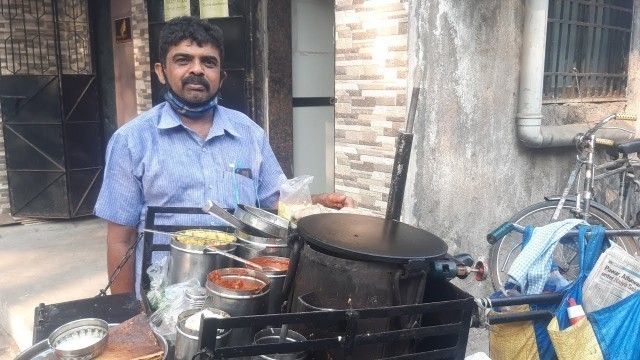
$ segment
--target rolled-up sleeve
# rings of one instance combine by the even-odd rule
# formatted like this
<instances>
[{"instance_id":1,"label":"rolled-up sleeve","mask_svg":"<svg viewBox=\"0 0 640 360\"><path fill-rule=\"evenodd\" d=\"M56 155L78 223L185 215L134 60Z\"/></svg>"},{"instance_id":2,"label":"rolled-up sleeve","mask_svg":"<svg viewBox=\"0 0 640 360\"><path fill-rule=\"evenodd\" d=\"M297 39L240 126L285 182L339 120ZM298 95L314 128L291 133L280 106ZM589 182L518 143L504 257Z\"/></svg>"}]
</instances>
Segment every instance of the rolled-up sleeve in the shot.
<instances>
[{"instance_id":1,"label":"rolled-up sleeve","mask_svg":"<svg viewBox=\"0 0 640 360\"><path fill-rule=\"evenodd\" d=\"M135 175L135 167L137 162L134 157L128 143L128 138L123 134L116 132L112 137L107 148L103 183L94 210L95 215L104 219L121 225L130 226L135 226L140 219L140 215L144 206L143 193L141 180Z\"/></svg>"}]
</instances>

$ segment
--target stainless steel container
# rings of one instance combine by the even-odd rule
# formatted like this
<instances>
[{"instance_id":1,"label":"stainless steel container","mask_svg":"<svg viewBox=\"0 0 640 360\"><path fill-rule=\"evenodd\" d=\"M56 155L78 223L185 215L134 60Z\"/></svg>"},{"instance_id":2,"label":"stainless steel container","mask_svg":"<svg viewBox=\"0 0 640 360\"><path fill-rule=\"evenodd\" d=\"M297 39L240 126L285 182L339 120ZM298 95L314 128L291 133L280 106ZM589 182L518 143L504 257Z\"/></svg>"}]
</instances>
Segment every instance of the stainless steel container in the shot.
<instances>
[{"instance_id":1,"label":"stainless steel container","mask_svg":"<svg viewBox=\"0 0 640 360\"><path fill-rule=\"evenodd\" d=\"M193 356L201 349L198 348L199 330L194 330L190 329L185 326L187 319L203 309L198 308L192 308L184 311L178 316L174 358L176 360L191 360ZM227 345L231 331L231 329L221 330L216 337L216 345L223 347ZM224 318L228 318L229 314L218 309L210 308L206 308L217 316Z\"/></svg>"},{"instance_id":2,"label":"stainless steel container","mask_svg":"<svg viewBox=\"0 0 640 360\"><path fill-rule=\"evenodd\" d=\"M101 319L95 318L86 318L69 322L55 329L48 337L48 342L56 359L65 360L88 360L98 356L106 349L108 341L109 327L107 322Z\"/></svg>"},{"instance_id":3,"label":"stainless steel container","mask_svg":"<svg viewBox=\"0 0 640 360\"><path fill-rule=\"evenodd\" d=\"M272 256L289 257L290 253L290 248L287 244L287 241L279 238L273 238L253 236L238 230L235 233L236 237L242 240L242 246L239 246L236 251L236 255L244 259L249 259L264 256Z\"/></svg>"},{"instance_id":4,"label":"stainless steel container","mask_svg":"<svg viewBox=\"0 0 640 360\"><path fill-rule=\"evenodd\" d=\"M280 343L280 328L270 328L259 331L254 338L254 344L259 345ZM303 360L307 358L307 354L304 350L300 352L293 353L261 355L253 356L250 360ZM304 336L294 331L288 330L285 342L298 342L307 340Z\"/></svg>"},{"instance_id":5,"label":"stainless steel container","mask_svg":"<svg viewBox=\"0 0 640 360\"><path fill-rule=\"evenodd\" d=\"M250 259L249 260L263 267L262 273L264 273L269 278L271 283L267 303L267 314L280 313L281 311L281 306L283 301L282 294L284 282L289 265L289 259L285 257L267 256L263 256Z\"/></svg>"},{"instance_id":6,"label":"stainless steel container","mask_svg":"<svg viewBox=\"0 0 640 360\"><path fill-rule=\"evenodd\" d=\"M271 236L287 240L290 223L289 221L277 215L265 210L248 205L242 204L238 204L234 212L234 215L237 219L253 228Z\"/></svg>"},{"instance_id":7,"label":"stainless steel container","mask_svg":"<svg viewBox=\"0 0 640 360\"><path fill-rule=\"evenodd\" d=\"M267 305L268 296L270 289L270 279L263 273L253 270L241 268L226 268L212 271L209 275L206 283L207 295L213 298L210 306L224 311L228 313L232 316L241 316L265 314ZM249 345L253 340L253 329L249 328L237 328L232 331L229 342L230 345Z\"/></svg>"},{"instance_id":8,"label":"stainless steel container","mask_svg":"<svg viewBox=\"0 0 640 360\"><path fill-rule=\"evenodd\" d=\"M206 295L206 289L203 285L202 287L190 287L185 290L185 297L187 301L192 308L202 308L205 301Z\"/></svg>"},{"instance_id":9,"label":"stainless steel container","mask_svg":"<svg viewBox=\"0 0 640 360\"><path fill-rule=\"evenodd\" d=\"M220 254L212 253L206 253L204 249L208 246L200 245L190 245L179 242L175 238L171 240L171 259L168 271L168 284L170 285L187 281L193 278L199 279L201 285L206 284L207 274L213 270L228 267L232 265L233 260ZM234 243L214 247L222 252L228 253L233 255L237 247Z\"/></svg>"}]
</instances>

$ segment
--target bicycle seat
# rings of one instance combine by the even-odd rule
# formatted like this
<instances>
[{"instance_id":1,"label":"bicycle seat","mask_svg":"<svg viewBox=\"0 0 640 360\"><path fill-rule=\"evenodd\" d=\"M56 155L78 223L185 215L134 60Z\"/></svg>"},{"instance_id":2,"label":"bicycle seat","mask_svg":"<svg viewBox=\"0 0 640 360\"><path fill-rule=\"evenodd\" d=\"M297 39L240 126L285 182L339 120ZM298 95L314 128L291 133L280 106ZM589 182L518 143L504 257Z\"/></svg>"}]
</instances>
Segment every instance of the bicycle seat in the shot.
<instances>
[{"instance_id":1,"label":"bicycle seat","mask_svg":"<svg viewBox=\"0 0 640 360\"><path fill-rule=\"evenodd\" d=\"M636 139L621 143L619 143L615 144L615 149L620 153L627 155L639 152L640 150L640 139Z\"/></svg>"}]
</instances>

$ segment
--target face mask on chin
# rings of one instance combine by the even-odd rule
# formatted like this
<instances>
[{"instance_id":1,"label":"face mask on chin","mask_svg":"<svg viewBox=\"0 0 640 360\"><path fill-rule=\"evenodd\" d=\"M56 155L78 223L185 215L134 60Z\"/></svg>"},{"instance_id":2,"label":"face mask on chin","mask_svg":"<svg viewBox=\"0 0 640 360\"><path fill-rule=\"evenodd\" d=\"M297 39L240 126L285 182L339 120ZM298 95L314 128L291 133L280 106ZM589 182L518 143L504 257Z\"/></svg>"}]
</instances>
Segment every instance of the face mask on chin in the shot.
<instances>
[{"instance_id":1,"label":"face mask on chin","mask_svg":"<svg viewBox=\"0 0 640 360\"><path fill-rule=\"evenodd\" d=\"M210 99L200 104L194 104L183 99L174 92L168 84L167 84L164 95L164 98L177 113L192 120L196 120L200 119L209 112L217 107L219 91Z\"/></svg>"}]
</instances>

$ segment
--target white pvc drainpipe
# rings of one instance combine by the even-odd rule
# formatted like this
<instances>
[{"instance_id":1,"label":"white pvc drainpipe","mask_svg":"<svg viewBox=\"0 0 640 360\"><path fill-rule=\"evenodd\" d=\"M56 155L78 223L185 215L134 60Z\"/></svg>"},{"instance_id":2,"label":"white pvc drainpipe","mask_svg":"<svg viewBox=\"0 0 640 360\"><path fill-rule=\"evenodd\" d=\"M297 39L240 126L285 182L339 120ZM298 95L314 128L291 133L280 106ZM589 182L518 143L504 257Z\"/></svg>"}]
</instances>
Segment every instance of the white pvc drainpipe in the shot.
<instances>
[{"instance_id":1,"label":"white pvc drainpipe","mask_svg":"<svg viewBox=\"0 0 640 360\"><path fill-rule=\"evenodd\" d=\"M517 137L526 146L532 148L571 146L577 134L586 132L589 128L587 124L575 124L555 126L542 126L542 101L543 77L546 43L546 35L549 0L526 0L525 7L525 13L521 57L519 96L517 118ZM614 140L627 139L629 135L625 132L612 130L601 130L597 136Z\"/></svg>"}]
</instances>

